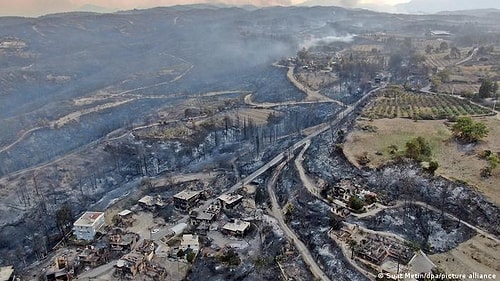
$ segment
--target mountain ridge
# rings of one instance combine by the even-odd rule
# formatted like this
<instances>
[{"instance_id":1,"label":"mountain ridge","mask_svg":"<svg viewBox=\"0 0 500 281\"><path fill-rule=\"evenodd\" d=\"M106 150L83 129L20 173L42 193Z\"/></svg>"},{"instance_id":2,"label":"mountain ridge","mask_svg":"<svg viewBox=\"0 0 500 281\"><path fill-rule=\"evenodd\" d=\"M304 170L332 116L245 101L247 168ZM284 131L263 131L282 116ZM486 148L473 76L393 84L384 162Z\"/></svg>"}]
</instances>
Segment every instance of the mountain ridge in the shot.
<instances>
[{"instance_id":1,"label":"mountain ridge","mask_svg":"<svg viewBox=\"0 0 500 281\"><path fill-rule=\"evenodd\" d=\"M443 12L449 12L470 10L489 9L495 8L496 9L500 9L500 2L493 0L478 0L474 1L462 0L442 0L438 1L430 0L412 0L411 2L405 3L395 5L396 10L399 12L409 13L424 14Z\"/></svg>"}]
</instances>

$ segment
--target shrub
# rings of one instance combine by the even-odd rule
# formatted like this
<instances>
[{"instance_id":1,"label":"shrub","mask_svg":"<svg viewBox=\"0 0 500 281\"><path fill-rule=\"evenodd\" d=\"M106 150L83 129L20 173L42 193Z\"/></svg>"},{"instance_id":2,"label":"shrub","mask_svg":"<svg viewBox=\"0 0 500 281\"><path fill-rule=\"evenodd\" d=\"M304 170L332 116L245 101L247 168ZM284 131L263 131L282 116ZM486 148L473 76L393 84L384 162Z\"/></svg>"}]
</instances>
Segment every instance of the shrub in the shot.
<instances>
[{"instance_id":1,"label":"shrub","mask_svg":"<svg viewBox=\"0 0 500 281\"><path fill-rule=\"evenodd\" d=\"M428 172L432 174L434 174L437 169L438 169L439 165L437 161L430 161L429 163L429 167L427 169Z\"/></svg>"},{"instance_id":2,"label":"shrub","mask_svg":"<svg viewBox=\"0 0 500 281\"><path fill-rule=\"evenodd\" d=\"M189 263L193 263L194 260L196 256L197 255L193 252L189 252L186 256L186 258Z\"/></svg>"},{"instance_id":3,"label":"shrub","mask_svg":"<svg viewBox=\"0 0 500 281\"><path fill-rule=\"evenodd\" d=\"M490 166L488 166L481 169L480 173L481 177L487 178L491 176L492 174L492 170Z\"/></svg>"},{"instance_id":4,"label":"shrub","mask_svg":"<svg viewBox=\"0 0 500 281\"><path fill-rule=\"evenodd\" d=\"M393 155L397 153L399 148L398 147L397 145L393 144L389 146L388 145L389 152L392 156Z\"/></svg>"},{"instance_id":5,"label":"shrub","mask_svg":"<svg viewBox=\"0 0 500 281\"><path fill-rule=\"evenodd\" d=\"M479 155L479 157L483 159L487 159L492 155L492 151L490 150L483 150Z\"/></svg>"},{"instance_id":6,"label":"shrub","mask_svg":"<svg viewBox=\"0 0 500 281\"><path fill-rule=\"evenodd\" d=\"M364 151L366 152L361 153L361 154L356 156L357 163L363 166L366 166L369 162L370 164L371 160L368 155L368 152Z\"/></svg>"}]
</instances>

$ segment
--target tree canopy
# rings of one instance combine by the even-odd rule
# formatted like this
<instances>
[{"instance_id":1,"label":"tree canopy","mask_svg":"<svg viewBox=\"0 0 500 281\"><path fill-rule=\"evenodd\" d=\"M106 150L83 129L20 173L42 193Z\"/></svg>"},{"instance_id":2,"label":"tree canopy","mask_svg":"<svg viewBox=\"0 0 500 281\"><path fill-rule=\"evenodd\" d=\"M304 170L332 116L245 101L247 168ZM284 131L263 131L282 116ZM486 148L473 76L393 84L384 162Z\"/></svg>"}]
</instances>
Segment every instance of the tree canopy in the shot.
<instances>
[{"instance_id":1,"label":"tree canopy","mask_svg":"<svg viewBox=\"0 0 500 281\"><path fill-rule=\"evenodd\" d=\"M487 127L484 123L478 122L474 122L471 117L459 117L451 129L454 136L459 140L469 143L475 142L479 141L488 135L489 131Z\"/></svg>"},{"instance_id":2,"label":"tree canopy","mask_svg":"<svg viewBox=\"0 0 500 281\"><path fill-rule=\"evenodd\" d=\"M411 140L406 143L406 147L405 156L409 158L414 159L418 161L424 161L430 158L432 154L432 151L429 143L424 138L419 136L419 137L411 139Z\"/></svg>"},{"instance_id":3,"label":"tree canopy","mask_svg":"<svg viewBox=\"0 0 500 281\"><path fill-rule=\"evenodd\" d=\"M495 82L493 82L489 79L484 79L481 84L479 91L479 98L488 98L494 96L498 90L498 84L495 80Z\"/></svg>"}]
</instances>

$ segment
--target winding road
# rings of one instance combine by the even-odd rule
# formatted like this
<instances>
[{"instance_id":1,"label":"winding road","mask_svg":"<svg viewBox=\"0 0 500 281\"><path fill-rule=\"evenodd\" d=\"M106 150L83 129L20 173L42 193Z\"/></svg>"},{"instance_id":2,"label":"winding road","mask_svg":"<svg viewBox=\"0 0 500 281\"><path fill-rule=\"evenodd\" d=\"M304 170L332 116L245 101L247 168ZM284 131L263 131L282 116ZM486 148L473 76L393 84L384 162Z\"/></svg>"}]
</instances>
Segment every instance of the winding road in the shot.
<instances>
[{"instance_id":1,"label":"winding road","mask_svg":"<svg viewBox=\"0 0 500 281\"><path fill-rule=\"evenodd\" d=\"M282 212L277 201L276 195L274 191L274 187L276 184L277 179L281 171L287 162L288 161L283 161L275 170L270 180L267 185L267 189L272 205L272 214L276 219L280 227L283 231L285 235L292 241L297 249L300 253L302 257L304 262L308 265L311 272L317 279L325 281L329 281L330 280L316 262L312 256L309 250L305 244L301 241L294 231L290 229L284 220Z\"/></svg>"}]
</instances>

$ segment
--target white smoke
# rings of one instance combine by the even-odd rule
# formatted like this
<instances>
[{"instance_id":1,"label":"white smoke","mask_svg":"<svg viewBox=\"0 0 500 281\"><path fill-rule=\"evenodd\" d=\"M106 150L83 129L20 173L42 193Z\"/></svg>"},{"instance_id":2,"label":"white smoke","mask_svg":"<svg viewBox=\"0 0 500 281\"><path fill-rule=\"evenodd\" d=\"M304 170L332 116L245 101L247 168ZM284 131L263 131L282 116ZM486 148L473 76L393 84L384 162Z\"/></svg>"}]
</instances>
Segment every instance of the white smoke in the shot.
<instances>
[{"instance_id":1,"label":"white smoke","mask_svg":"<svg viewBox=\"0 0 500 281\"><path fill-rule=\"evenodd\" d=\"M306 40L300 44L300 48L305 48L307 49L311 47L316 46L320 44L328 44L336 42L343 42L348 43L353 41L355 36L356 35L349 34L348 35L342 36L327 36L318 38L314 38Z\"/></svg>"}]
</instances>

